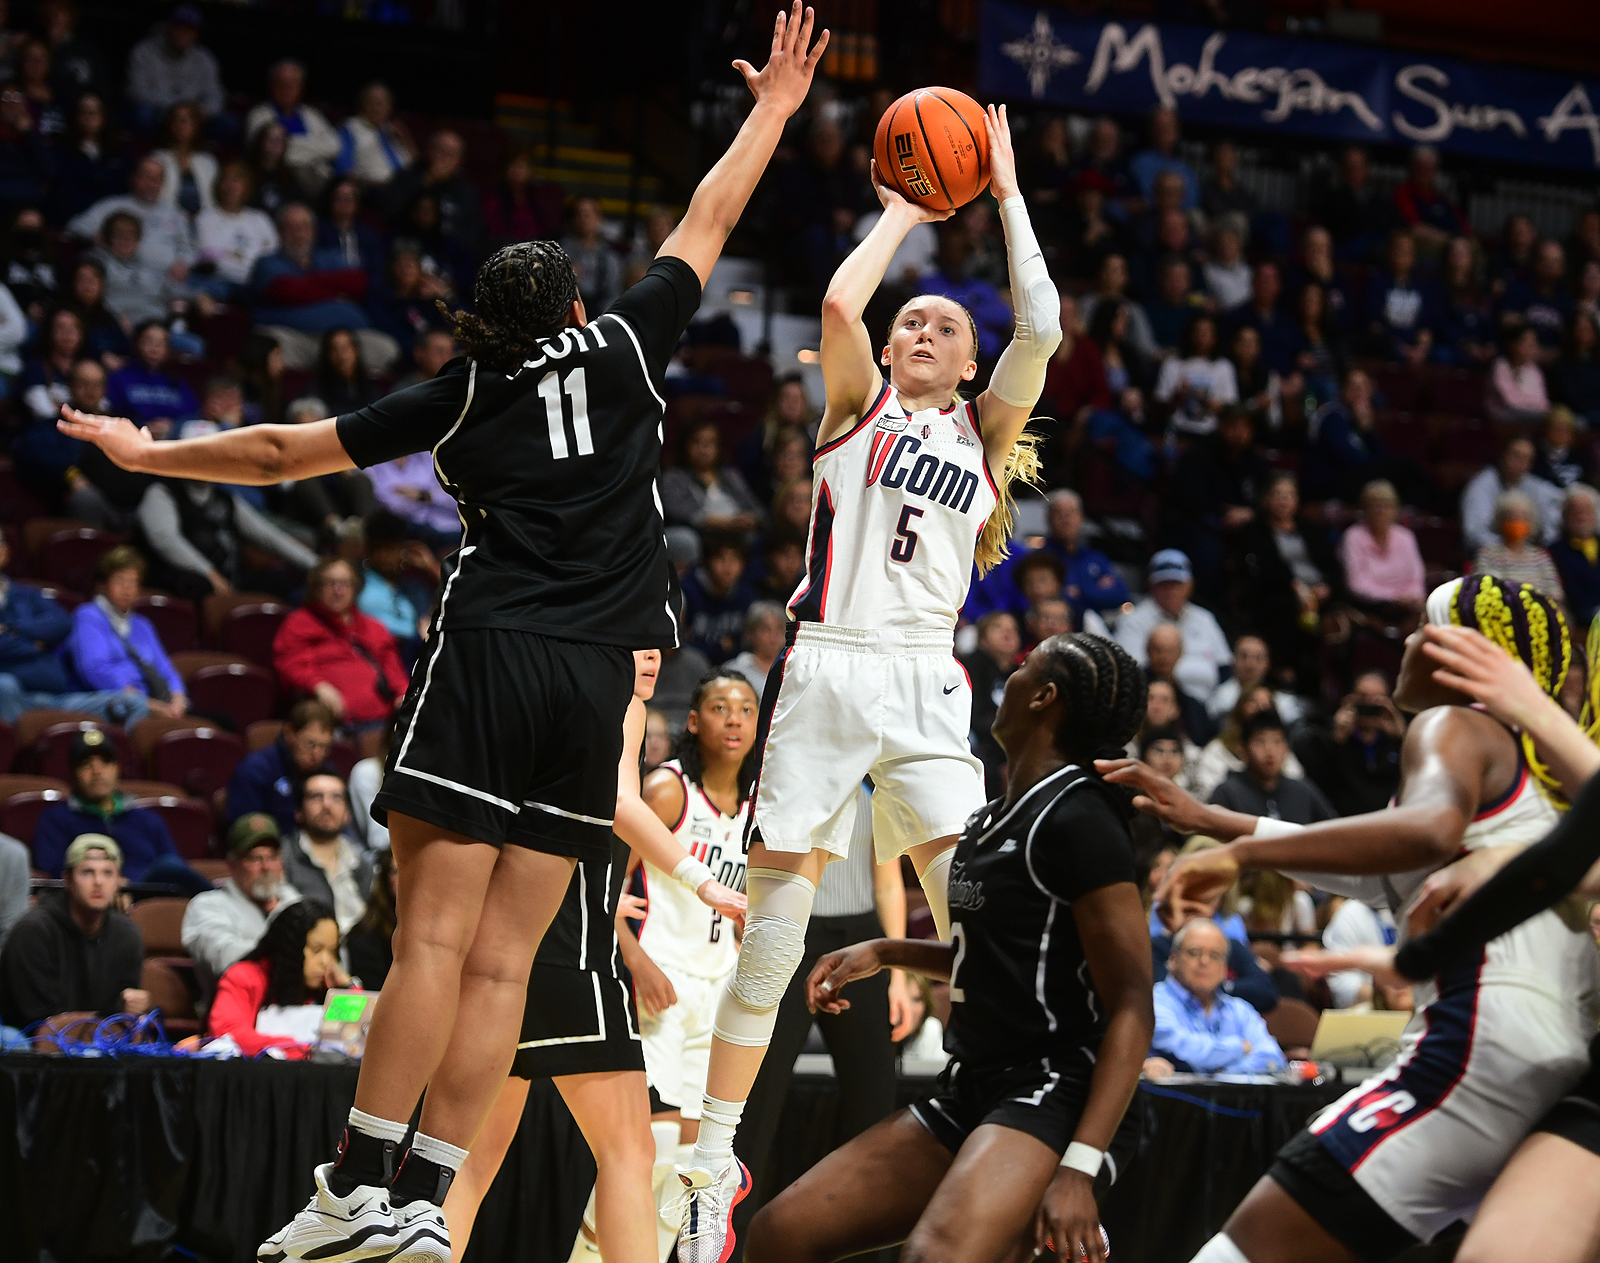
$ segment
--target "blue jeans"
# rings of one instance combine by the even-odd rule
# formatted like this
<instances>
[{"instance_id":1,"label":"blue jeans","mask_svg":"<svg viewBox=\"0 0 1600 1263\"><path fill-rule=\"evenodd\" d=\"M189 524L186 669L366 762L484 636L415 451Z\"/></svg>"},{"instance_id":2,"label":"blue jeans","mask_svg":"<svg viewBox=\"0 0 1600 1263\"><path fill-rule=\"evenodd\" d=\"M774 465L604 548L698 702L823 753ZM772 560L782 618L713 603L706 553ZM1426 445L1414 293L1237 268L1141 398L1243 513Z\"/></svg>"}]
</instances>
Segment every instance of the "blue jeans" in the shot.
<instances>
[{"instance_id":1,"label":"blue jeans","mask_svg":"<svg viewBox=\"0 0 1600 1263\"><path fill-rule=\"evenodd\" d=\"M109 723L130 726L148 715L148 699L144 694L122 690L57 693L47 693L25 690L14 675L0 673L0 720L11 725L26 709L48 707L79 710L91 713Z\"/></svg>"}]
</instances>

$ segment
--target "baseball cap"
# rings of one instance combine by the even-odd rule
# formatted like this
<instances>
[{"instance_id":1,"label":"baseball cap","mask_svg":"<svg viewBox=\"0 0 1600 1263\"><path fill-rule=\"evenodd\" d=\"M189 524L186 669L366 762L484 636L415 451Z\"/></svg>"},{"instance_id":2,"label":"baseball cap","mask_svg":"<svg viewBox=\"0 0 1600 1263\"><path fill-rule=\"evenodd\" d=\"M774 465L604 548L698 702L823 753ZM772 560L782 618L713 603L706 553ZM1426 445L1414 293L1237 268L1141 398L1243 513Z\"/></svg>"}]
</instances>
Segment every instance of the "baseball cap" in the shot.
<instances>
[{"instance_id":1,"label":"baseball cap","mask_svg":"<svg viewBox=\"0 0 1600 1263\"><path fill-rule=\"evenodd\" d=\"M98 852L115 863L120 870L122 862L122 854L118 845L110 836L97 833L86 833L75 838L67 848L63 864L63 871L69 870Z\"/></svg>"},{"instance_id":2,"label":"baseball cap","mask_svg":"<svg viewBox=\"0 0 1600 1263\"><path fill-rule=\"evenodd\" d=\"M90 758L97 758L107 761L117 762L117 753L110 739L104 731L95 727L82 728L73 739L69 751L69 766L75 769Z\"/></svg>"},{"instance_id":3,"label":"baseball cap","mask_svg":"<svg viewBox=\"0 0 1600 1263\"><path fill-rule=\"evenodd\" d=\"M226 838L229 856L237 856L264 842L281 845L281 835L279 827L273 817L257 812L244 815L232 825Z\"/></svg>"},{"instance_id":4,"label":"baseball cap","mask_svg":"<svg viewBox=\"0 0 1600 1263\"><path fill-rule=\"evenodd\" d=\"M202 25L201 13L197 5L191 4L180 4L170 15L169 21L198 28Z\"/></svg>"},{"instance_id":5,"label":"baseball cap","mask_svg":"<svg viewBox=\"0 0 1600 1263\"><path fill-rule=\"evenodd\" d=\"M1148 582L1152 584L1164 582L1191 582L1193 577L1189 558L1182 550L1169 548L1157 551L1150 560L1148 571Z\"/></svg>"}]
</instances>

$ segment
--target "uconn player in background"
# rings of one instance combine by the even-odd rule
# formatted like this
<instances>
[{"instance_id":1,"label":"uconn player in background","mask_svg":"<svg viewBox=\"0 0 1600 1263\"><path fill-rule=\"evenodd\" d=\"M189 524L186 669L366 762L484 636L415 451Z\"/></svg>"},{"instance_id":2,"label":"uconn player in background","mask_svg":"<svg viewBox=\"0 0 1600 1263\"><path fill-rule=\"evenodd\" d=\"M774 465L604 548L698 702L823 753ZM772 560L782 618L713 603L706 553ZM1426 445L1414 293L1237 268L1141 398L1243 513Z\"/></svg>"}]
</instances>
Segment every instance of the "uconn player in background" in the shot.
<instances>
[{"instance_id":1,"label":"uconn player in background","mask_svg":"<svg viewBox=\"0 0 1600 1263\"><path fill-rule=\"evenodd\" d=\"M829 1012L846 1006L842 985L896 965L950 981L951 1013L944 1044L952 1059L933 1097L901 1111L830 1154L755 1215L746 1248L749 1263L826 1263L903 1241L905 1263L991 1263L1030 1257L1049 1240L1061 1260L1102 1260L1104 1253L1095 1196L1123 1173L1139 1142L1138 1116L1128 1114L1154 1026L1148 928L1138 892L1126 792L1108 786L1093 770L1093 757L1130 739L1143 718L1144 676L1125 650L1100 637L1068 634L1041 643L1008 682L993 728L1011 769L1007 796L977 812L960 836L950 873L951 942L879 939L824 956L808 977L808 1003Z\"/></svg>"},{"instance_id":2,"label":"uconn player in background","mask_svg":"<svg viewBox=\"0 0 1600 1263\"><path fill-rule=\"evenodd\" d=\"M259 425L195 439L159 443L127 421L63 410L62 431L101 446L121 467L162 476L261 485L337 472L430 450L441 485L459 504L463 542L448 564L433 639L415 669L372 815L389 826L399 880L394 962L376 1011L338 1159L318 1167L308 1207L259 1248L262 1261L312 1257L327 1263L381 1256L395 1263L438 1263L451 1255L440 1203L501 1088L514 1056L532 958L580 860L609 853L622 725L634 682L632 650L676 644L676 607L658 494L664 372L723 246L808 87L827 35L808 51L813 17L797 3L777 19L770 61L762 71L735 62L757 100L729 148L707 175L644 278L593 320L581 304L570 259L551 242L524 242L496 251L477 274L474 314L457 314L455 335L469 350L433 378L344 416L303 425ZM425 1086L428 1092L414 1140L396 1171L398 1150Z\"/></svg>"},{"instance_id":3,"label":"uconn player in background","mask_svg":"<svg viewBox=\"0 0 1600 1263\"><path fill-rule=\"evenodd\" d=\"M631 851L649 857L663 875L659 888L673 887L707 919L717 918L730 927L743 917L744 895L713 878L706 864L683 847L640 796L640 772L647 703L653 694L660 667L659 650L635 651L635 685L623 727L614 834L608 857L580 861L560 909L541 942L531 971L520 1039L512 1070L443 1205L456 1258L463 1257L483 1197L491 1186L522 1120L531 1079L552 1079L596 1159L597 1177L571 1250L572 1260L596 1260L601 1238L613 1263L646 1263L659 1258L660 1230L655 1218L651 1187L672 1176L678 1129L658 1141L653 1137L645 1058L629 985L618 952L622 899ZM745 744L748 749L754 728L753 699Z\"/></svg>"},{"instance_id":4,"label":"uconn player in background","mask_svg":"<svg viewBox=\"0 0 1600 1263\"><path fill-rule=\"evenodd\" d=\"M790 647L774 667L763 694L760 759L748 869L749 920L736 971L720 998L700 1129L691 1165L679 1173L690 1192L678 1248L681 1263L721 1263L727 1252L733 1206L750 1190L750 1175L732 1153L734 1133L775 1026L778 1005L800 961L817 881L826 862L847 853L862 778L873 777L873 836L879 862L910 854L941 936L949 936L944 886L957 833L984 799L982 766L969 749L971 685L953 656L952 637L975 563L984 572L1003 558L1012 523L1010 483L1037 470L1037 458L1023 431L1060 338L1059 303L1020 196L1006 117L991 107L986 121L993 182L1007 241L1016 330L982 395L968 402L957 391L977 372L975 327L964 307L942 296L915 297L896 314L880 352L860 319L898 246L915 225L949 216L907 203L872 175L884 215L834 276L823 306L821 357L828 401L818 436L806 574L790 603Z\"/></svg>"},{"instance_id":5,"label":"uconn player in background","mask_svg":"<svg viewBox=\"0 0 1600 1263\"><path fill-rule=\"evenodd\" d=\"M1417 1011L1394 1065L1335 1102L1280 1151L1276 1162L1193 1263L1341 1263L1389 1259L1472 1214L1525 1135L1576 1085L1587 1065L1596 995L1596 952L1586 931L1544 911L1416 987ZM1214 896L1246 869L1271 868L1398 913L1429 876L1465 851L1530 844L1550 831L1572 788L1541 756L1530 733L1517 732L1473 705L1473 698L1436 679L1421 630L1409 638L1394 696L1396 704L1417 714L1402 744L1402 777L1395 808L1302 828L1200 804L1140 764L1101 764L1109 779L1139 788L1143 806L1180 830L1238 841L1175 863L1156 899L1173 903ZM1476 628L1531 671L1547 698L1583 697L1583 668L1560 607L1531 587L1477 574L1439 587L1427 598L1425 623Z\"/></svg>"}]
</instances>

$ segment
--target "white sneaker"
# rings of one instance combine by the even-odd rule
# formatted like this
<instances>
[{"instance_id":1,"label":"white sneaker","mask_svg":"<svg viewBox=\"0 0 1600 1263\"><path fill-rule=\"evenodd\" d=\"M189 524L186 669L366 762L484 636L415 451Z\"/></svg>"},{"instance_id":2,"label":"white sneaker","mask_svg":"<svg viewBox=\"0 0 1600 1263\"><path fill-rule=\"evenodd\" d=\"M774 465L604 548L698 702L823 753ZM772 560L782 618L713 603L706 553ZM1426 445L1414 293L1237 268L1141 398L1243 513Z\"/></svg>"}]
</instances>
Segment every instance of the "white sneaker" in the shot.
<instances>
[{"instance_id":1,"label":"white sneaker","mask_svg":"<svg viewBox=\"0 0 1600 1263\"><path fill-rule=\"evenodd\" d=\"M450 1263L452 1254L447 1223L440 1207L425 1199L419 1199L393 1207L393 1216L397 1227L407 1242L384 1263Z\"/></svg>"},{"instance_id":2,"label":"white sneaker","mask_svg":"<svg viewBox=\"0 0 1600 1263\"><path fill-rule=\"evenodd\" d=\"M316 1190L305 1209L257 1249L258 1263L279 1263L284 1259L313 1260L317 1263L348 1263L393 1255L408 1239L397 1225L386 1187L358 1186L346 1197L338 1197L328 1189L327 1179L334 1166L330 1163L315 1168Z\"/></svg>"},{"instance_id":3,"label":"white sneaker","mask_svg":"<svg viewBox=\"0 0 1600 1263\"><path fill-rule=\"evenodd\" d=\"M683 1220L678 1237L678 1263L727 1263L736 1241L731 1222L733 1210L751 1190L752 1184L750 1173L743 1163L736 1158L717 1176L704 1168L678 1169L679 1178L688 1192Z\"/></svg>"}]
</instances>

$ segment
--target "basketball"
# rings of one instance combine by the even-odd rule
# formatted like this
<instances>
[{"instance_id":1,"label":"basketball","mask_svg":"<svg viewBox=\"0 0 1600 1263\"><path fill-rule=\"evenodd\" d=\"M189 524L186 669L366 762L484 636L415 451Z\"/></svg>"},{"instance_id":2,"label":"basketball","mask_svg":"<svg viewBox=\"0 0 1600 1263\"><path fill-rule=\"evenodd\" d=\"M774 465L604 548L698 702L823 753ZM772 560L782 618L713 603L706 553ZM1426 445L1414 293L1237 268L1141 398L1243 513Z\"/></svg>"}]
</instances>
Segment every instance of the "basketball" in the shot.
<instances>
[{"instance_id":1,"label":"basketball","mask_svg":"<svg viewBox=\"0 0 1600 1263\"><path fill-rule=\"evenodd\" d=\"M929 87L904 94L889 107L877 125L873 154L883 181L908 200L936 210L954 210L970 202L989 185L990 171L985 111L972 97L946 87Z\"/></svg>"}]
</instances>

